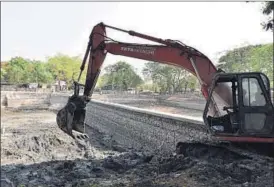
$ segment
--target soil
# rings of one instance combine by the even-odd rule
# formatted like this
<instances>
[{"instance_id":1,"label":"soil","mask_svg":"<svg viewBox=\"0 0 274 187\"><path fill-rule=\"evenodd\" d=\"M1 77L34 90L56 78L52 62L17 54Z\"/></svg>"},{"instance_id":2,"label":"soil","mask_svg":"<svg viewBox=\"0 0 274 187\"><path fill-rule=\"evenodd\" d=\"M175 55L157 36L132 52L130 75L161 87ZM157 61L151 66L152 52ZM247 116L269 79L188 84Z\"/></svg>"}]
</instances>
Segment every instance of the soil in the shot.
<instances>
[{"instance_id":1,"label":"soil","mask_svg":"<svg viewBox=\"0 0 274 187\"><path fill-rule=\"evenodd\" d=\"M79 140L75 140L63 133L57 126L55 120L56 114L50 111L36 110L11 111L3 110L1 114L1 125L5 127L5 132L1 137L1 186L63 186L67 187L78 186L87 186L91 187L104 186L137 186L144 187L148 186L171 187L184 186L188 187L217 186L233 186L246 187L251 186L272 187L274 183L273 180L273 159L253 154L248 155L231 151L221 147L199 144L182 144L183 151L174 150L167 158L160 155L148 155L147 153L124 149L114 142L109 142L109 138L93 129L89 129L89 141Z\"/></svg>"}]
</instances>

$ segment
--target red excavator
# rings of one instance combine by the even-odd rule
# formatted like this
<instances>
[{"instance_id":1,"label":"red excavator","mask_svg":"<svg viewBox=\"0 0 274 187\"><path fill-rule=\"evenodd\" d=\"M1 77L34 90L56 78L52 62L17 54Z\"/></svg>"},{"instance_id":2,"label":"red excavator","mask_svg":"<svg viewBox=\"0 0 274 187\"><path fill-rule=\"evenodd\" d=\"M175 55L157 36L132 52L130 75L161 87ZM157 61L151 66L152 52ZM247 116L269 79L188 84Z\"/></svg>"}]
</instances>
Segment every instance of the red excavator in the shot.
<instances>
[{"instance_id":1,"label":"red excavator","mask_svg":"<svg viewBox=\"0 0 274 187\"><path fill-rule=\"evenodd\" d=\"M66 106L57 113L57 124L64 132L75 138L72 132L74 130L87 137L84 133L85 121L85 109L86 105L89 101L98 77L100 73L100 69L103 63L107 53L162 63L177 66L186 70L196 76L201 86L201 90L203 95L207 101L205 107L203 115L203 120L209 131L214 137L224 141L235 142L247 142L274 143L274 110L271 98L271 93L269 79L265 74L259 72L237 73L228 73L216 68L209 58L197 50L180 42L181 41L167 39L165 40L136 32L130 31L99 23L93 29L90 35L85 55L82 64L80 68L81 72L78 78L78 82L74 81L74 94L69 98ZM120 42L107 37L106 32L106 28L112 29L127 33L132 36L138 37L158 43L160 45L151 45ZM88 65L85 85L79 84L79 81L88 59ZM84 93L80 97L79 92L79 86L84 86Z\"/></svg>"}]
</instances>

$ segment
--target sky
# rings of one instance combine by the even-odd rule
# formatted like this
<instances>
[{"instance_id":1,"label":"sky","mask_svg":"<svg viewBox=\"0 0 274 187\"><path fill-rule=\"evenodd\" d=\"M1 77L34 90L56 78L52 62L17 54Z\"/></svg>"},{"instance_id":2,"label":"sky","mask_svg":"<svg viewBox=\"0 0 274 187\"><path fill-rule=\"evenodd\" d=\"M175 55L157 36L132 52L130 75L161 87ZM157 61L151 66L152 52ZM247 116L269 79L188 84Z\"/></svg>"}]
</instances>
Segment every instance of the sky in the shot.
<instances>
[{"instance_id":1,"label":"sky","mask_svg":"<svg viewBox=\"0 0 274 187\"><path fill-rule=\"evenodd\" d=\"M259 24L267 18L261 13L261 3L229 2L1 2L1 61L6 61L15 56L39 60L45 60L46 57L61 53L73 56L79 55L83 56L86 48L90 32L97 23L103 22L110 25L128 30L132 30L164 39L176 39L197 49L206 55L215 63L220 52L248 44L252 44L273 43L273 33L264 31ZM146 61L108 54L103 66L109 65L121 60L128 62L132 65L140 72ZM150 44L151 42L114 31L107 30L107 35L112 38L119 41L145 43Z\"/></svg>"}]
</instances>

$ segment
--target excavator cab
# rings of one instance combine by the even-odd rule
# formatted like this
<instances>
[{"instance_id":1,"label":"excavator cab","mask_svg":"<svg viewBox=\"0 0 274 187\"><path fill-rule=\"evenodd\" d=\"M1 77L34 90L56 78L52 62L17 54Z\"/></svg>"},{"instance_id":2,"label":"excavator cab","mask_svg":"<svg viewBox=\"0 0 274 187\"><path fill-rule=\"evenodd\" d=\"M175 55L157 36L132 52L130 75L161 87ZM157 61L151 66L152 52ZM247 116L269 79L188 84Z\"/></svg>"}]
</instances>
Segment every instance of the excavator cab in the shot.
<instances>
[{"instance_id":1,"label":"excavator cab","mask_svg":"<svg viewBox=\"0 0 274 187\"><path fill-rule=\"evenodd\" d=\"M273 104L271 100L271 93L269 80L265 74L257 72L241 73L224 73L220 72L215 75L210 90L203 116L205 124L209 127L209 131L217 138L223 140L239 142L263 142L274 143L274 113ZM228 98L230 98L230 104L224 101L214 92L222 83L228 86L230 91L226 93ZM213 112L209 112L212 106L218 109Z\"/></svg>"}]
</instances>

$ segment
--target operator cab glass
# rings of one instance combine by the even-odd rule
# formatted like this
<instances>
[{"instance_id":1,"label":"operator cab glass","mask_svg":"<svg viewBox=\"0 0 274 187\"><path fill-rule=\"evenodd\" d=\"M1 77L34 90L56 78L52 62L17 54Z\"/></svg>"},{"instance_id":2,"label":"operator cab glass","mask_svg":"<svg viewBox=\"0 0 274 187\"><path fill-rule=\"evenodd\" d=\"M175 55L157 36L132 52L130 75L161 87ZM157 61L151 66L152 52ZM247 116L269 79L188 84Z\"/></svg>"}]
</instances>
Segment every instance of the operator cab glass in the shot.
<instances>
[{"instance_id":1,"label":"operator cab glass","mask_svg":"<svg viewBox=\"0 0 274 187\"><path fill-rule=\"evenodd\" d=\"M243 103L243 108L252 107L262 107L266 106L266 99L261 88L257 79L255 78L244 78L242 79L242 83L243 97L242 95ZM244 120L245 122L243 128L244 126L245 131L255 132L257 131L261 131L263 128L266 121L266 114L264 113L258 112L254 111L256 112L245 113L244 116Z\"/></svg>"},{"instance_id":2,"label":"operator cab glass","mask_svg":"<svg viewBox=\"0 0 274 187\"><path fill-rule=\"evenodd\" d=\"M269 80L263 73L220 73L215 76L204 113L204 120L213 134L219 134L239 136L244 135L249 136L274 137L274 121L273 123L274 115L273 106L271 102ZM225 85L229 88L226 94L227 102L221 99L214 91L221 84ZM218 110L213 112L209 110L213 106L217 106Z\"/></svg>"}]
</instances>

